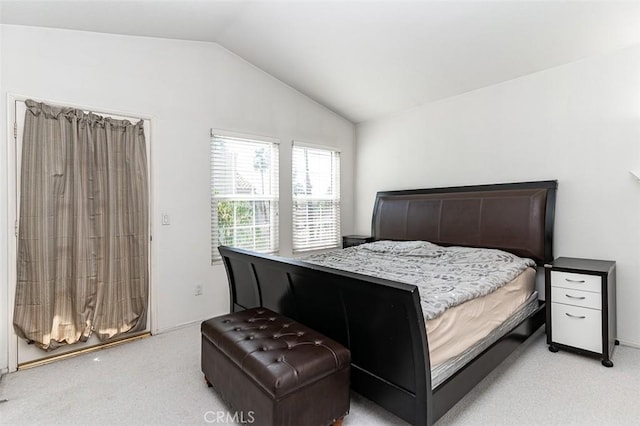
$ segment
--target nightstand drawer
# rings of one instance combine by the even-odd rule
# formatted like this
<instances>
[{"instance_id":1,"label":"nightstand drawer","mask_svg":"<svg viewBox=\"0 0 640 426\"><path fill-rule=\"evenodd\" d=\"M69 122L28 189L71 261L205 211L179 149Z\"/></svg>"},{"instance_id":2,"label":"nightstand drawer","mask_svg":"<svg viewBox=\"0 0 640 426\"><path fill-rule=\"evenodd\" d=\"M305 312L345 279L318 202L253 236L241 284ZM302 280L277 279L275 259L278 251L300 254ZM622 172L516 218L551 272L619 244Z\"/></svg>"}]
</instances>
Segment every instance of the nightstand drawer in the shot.
<instances>
[{"instance_id":1,"label":"nightstand drawer","mask_svg":"<svg viewBox=\"0 0 640 426\"><path fill-rule=\"evenodd\" d=\"M602 306L602 301L601 294L587 291L583 291L558 287L552 287L552 303L559 303L601 310Z\"/></svg>"},{"instance_id":2,"label":"nightstand drawer","mask_svg":"<svg viewBox=\"0 0 640 426\"><path fill-rule=\"evenodd\" d=\"M587 308L576 307L557 303L552 303L551 311L552 321L552 341L558 343L599 353L603 352L602 343L602 322L601 311Z\"/></svg>"},{"instance_id":3,"label":"nightstand drawer","mask_svg":"<svg viewBox=\"0 0 640 426\"><path fill-rule=\"evenodd\" d=\"M601 277L596 275L581 274L557 271L551 271L551 287L560 287L593 292L600 293L601 291Z\"/></svg>"}]
</instances>

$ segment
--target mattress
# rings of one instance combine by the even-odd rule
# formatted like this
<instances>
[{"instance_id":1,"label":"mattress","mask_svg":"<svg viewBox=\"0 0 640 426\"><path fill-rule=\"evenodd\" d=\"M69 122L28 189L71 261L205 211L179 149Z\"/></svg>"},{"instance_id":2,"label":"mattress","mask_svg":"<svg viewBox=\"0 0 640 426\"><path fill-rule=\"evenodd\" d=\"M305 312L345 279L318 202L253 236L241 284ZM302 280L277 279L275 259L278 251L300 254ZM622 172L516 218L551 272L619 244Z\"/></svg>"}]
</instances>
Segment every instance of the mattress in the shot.
<instances>
[{"instance_id":1,"label":"mattress","mask_svg":"<svg viewBox=\"0 0 640 426\"><path fill-rule=\"evenodd\" d=\"M513 280L504 286L489 294L463 303L448 309L438 317L426 321L426 326L429 348L431 366L436 366L461 353L478 342L506 320L524 304L535 290L535 279L536 273L533 268L528 268Z\"/></svg>"},{"instance_id":2,"label":"mattress","mask_svg":"<svg viewBox=\"0 0 640 426\"><path fill-rule=\"evenodd\" d=\"M538 298L538 293L534 292L520 308L505 321L495 328L484 338L475 344L469 347L457 356L449 359L431 368L431 373L432 389L435 389L442 384L457 371L466 365L495 342L514 328L539 308Z\"/></svg>"}]
</instances>

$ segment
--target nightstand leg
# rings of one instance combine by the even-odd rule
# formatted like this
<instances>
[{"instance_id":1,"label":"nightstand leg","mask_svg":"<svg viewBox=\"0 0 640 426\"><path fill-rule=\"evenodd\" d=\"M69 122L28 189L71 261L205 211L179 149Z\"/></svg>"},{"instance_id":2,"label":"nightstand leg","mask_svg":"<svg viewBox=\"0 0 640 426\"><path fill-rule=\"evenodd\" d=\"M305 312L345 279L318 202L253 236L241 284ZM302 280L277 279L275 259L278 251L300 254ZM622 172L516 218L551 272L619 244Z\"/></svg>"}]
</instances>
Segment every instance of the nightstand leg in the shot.
<instances>
[{"instance_id":1,"label":"nightstand leg","mask_svg":"<svg viewBox=\"0 0 640 426\"><path fill-rule=\"evenodd\" d=\"M614 343L616 345L620 345L620 344L619 340L616 339Z\"/></svg>"},{"instance_id":2,"label":"nightstand leg","mask_svg":"<svg viewBox=\"0 0 640 426\"><path fill-rule=\"evenodd\" d=\"M550 344L549 348L549 352L550 351L554 353L558 352L558 347L553 344Z\"/></svg>"},{"instance_id":3,"label":"nightstand leg","mask_svg":"<svg viewBox=\"0 0 640 426\"><path fill-rule=\"evenodd\" d=\"M607 359L608 360L602 360L602 365L609 368L614 366L612 365L614 365L612 361Z\"/></svg>"}]
</instances>

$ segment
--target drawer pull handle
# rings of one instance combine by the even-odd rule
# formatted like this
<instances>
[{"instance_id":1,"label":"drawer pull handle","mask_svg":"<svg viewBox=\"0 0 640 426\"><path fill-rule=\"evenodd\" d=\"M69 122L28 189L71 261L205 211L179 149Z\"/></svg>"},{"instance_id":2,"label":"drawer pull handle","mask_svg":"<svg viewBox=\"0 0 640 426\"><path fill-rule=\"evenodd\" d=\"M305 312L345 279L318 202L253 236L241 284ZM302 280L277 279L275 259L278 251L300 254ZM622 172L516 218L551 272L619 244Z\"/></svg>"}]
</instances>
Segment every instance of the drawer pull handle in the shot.
<instances>
[{"instance_id":1,"label":"drawer pull handle","mask_svg":"<svg viewBox=\"0 0 640 426\"><path fill-rule=\"evenodd\" d=\"M565 293L566 297L579 300L583 300L587 298L583 296L582 297L574 296L568 294L566 294Z\"/></svg>"},{"instance_id":2,"label":"drawer pull handle","mask_svg":"<svg viewBox=\"0 0 640 426\"><path fill-rule=\"evenodd\" d=\"M574 280L567 278L565 278L566 281L574 283L585 283L585 280Z\"/></svg>"},{"instance_id":3,"label":"drawer pull handle","mask_svg":"<svg viewBox=\"0 0 640 426\"><path fill-rule=\"evenodd\" d=\"M583 319L587 318L584 316L579 316L573 315L569 313L564 313L568 316L572 318Z\"/></svg>"}]
</instances>

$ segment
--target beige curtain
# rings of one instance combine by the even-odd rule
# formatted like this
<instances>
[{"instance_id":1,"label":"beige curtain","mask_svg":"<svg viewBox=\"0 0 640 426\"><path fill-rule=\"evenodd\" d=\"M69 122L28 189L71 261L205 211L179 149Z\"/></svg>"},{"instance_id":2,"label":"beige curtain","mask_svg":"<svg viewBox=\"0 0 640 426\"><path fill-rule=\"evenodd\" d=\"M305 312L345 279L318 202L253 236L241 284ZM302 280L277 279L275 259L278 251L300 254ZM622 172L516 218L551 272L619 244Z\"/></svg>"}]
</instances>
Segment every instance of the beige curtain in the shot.
<instances>
[{"instance_id":1,"label":"beige curtain","mask_svg":"<svg viewBox=\"0 0 640 426\"><path fill-rule=\"evenodd\" d=\"M103 340L128 332L145 330L148 301L148 192L146 146L142 120L135 125L125 120L117 120L71 108L63 108L27 100L22 153L17 278L14 318L14 329L19 336L47 350L85 340L94 332Z\"/></svg>"}]
</instances>

